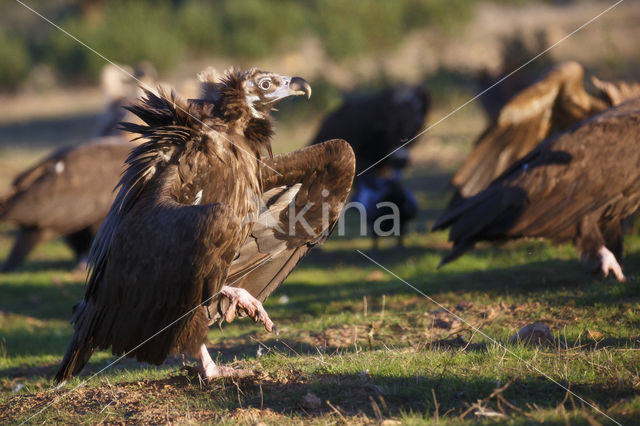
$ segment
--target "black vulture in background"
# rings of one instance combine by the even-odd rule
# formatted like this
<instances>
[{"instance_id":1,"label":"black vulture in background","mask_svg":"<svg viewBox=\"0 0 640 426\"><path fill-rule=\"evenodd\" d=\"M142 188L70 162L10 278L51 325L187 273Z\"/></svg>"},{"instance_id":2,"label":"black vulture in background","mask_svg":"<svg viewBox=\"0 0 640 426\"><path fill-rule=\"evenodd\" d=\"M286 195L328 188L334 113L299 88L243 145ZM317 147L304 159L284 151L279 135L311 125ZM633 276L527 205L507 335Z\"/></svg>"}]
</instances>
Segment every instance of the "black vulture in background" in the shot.
<instances>
[{"instance_id":1,"label":"black vulture in background","mask_svg":"<svg viewBox=\"0 0 640 426\"><path fill-rule=\"evenodd\" d=\"M124 124L125 129L140 134L145 141L132 151L115 201L92 246L88 281L84 299L74 308L73 321L75 331L55 379L59 383L80 372L94 351L111 347L112 352L154 364L161 364L170 353L186 353L198 357L200 373L206 378L239 376L249 373L214 364L205 345L208 326L216 321L232 321L237 313L245 313L271 331L273 325L261 303L275 290L309 249L325 240L337 221L352 184L355 168L354 153L345 141L335 140L271 158L271 139L273 128L270 112L277 102L291 95L311 95L311 88L305 80L252 69L245 72L230 70L220 82L215 82L215 102L206 99L185 101L174 95L148 93L142 103L129 109L144 121L144 125Z\"/></svg>"},{"instance_id":2,"label":"black vulture in background","mask_svg":"<svg viewBox=\"0 0 640 426\"><path fill-rule=\"evenodd\" d=\"M430 106L430 94L422 87L400 85L377 92L347 97L342 105L325 118L310 144L316 144L328 139L340 138L350 142L356 157L356 174L368 170L354 180L356 191L352 201L362 203L367 213L367 221L371 227L379 217L387 215L391 212L390 207L378 208L378 203L392 203L397 205L400 218L400 230L398 244L402 245L402 237L405 226L418 213L418 205L412 194L400 184L402 171L409 163L409 150L413 141L389 156L394 150L418 134L424 126ZM373 231L374 247L377 247L377 232ZM387 233L389 229L380 229ZM387 156L382 162L376 163ZM384 220L379 225L384 226Z\"/></svg>"},{"instance_id":3,"label":"black vulture in background","mask_svg":"<svg viewBox=\"0 0 640 426\"><path fill-rule=\"evenodd\" d=\"M19 225L18 233L7 260L3 264L0 271L9 272L19 267L29 253L38 243L59 235L63 236L74 252L81 267L86 259L92 240L115 197L114 189L123 170L124 162L133 145L126 138L114 137L95 138L91 142L58 150L18 176L13 182L11 192L5 200L0 203L0 221Z\"/></svg>"},{"instance_id":4,"label":"black vulture in background","mask_svg":"<svg viewBox=\"0 0 640 426\"><path fill-rule=\"evenodd\" d=\"M591 118L554 138L547 139L529 154L515 163L487 188L474 196L461 202L437 220L433 229L451 228L449 238L454 244L452 251L443 258L441 265L456 259L480 241L495 241L525 237L541 237L559 241L574 241L583 259L607 276L611 272L620 282L625 279L619 263L622 257L623 240L622 221L635 212L640 204L640 96Z\"/></svg>"},{"instance_id":5,"label":"black vulture in background","mask_svg":"<svg viewBox=\"0 0 640 426\"><path fill-rule=\"evenodd\" d=\"M136 101L139 91L138 80L146 85L153 84L156 79L155 68L144 61L135 68L135 79L110 64L104 67L102 73L102 85L108 105L97 125L94 138L76 146L58 149L14 179L10 193L0 203L0 221L9 222L19 226L18 234L7 260L0 267L0 272L9 272L19 267L30 252L39 243L61 234L75 253L78 268L84 268L92 240L105 217L115 197L114 189L124 168L124 162L134 145L129 141L130 135L117 128L119 121L132 116L123 107Z\"/></svg>"},{"instance_id":6,"label":"black vulture in background","mask_svg":"<svg viewBox=\"0 0 640 426\"><path fill-rule=\"evenodd\" d=\"M640 86L623 83L607 83L594 80L594 84L599 90L598 95L591 95L586 92L583 86L584 71L581 65L575 62L565 62L551 69L542 78L513 97L502 109L499 115L480 136L476 142L474 148L452 179L455 190L450 206L454 207L462 199L470 197L484 189L513 163L527 154L546 138L563 131L589 117L608 108L640 94Z\"/></svg>"}]
</instances>

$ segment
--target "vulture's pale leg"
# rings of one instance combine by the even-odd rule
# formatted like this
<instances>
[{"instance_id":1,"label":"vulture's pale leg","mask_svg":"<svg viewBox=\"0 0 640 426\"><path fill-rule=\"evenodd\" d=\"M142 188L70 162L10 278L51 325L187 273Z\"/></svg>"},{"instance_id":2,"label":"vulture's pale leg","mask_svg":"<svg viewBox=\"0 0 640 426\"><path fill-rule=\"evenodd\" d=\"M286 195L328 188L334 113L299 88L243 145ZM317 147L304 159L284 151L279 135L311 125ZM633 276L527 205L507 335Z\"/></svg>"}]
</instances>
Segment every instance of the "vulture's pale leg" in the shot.
<instances>
[{"instance_id":1,"label":"vulture's pale leg","mask_svg":"<svg viewBox=\"0 0 640 426\"><path fill-rule=\"evenodd\" d=\"M88 257L92 241L95 235L95 233L90 226L74 233L66 235L64 237L65 242L72 248L75 254L77 262L75 269L80 270L85 270L88 265Z\"/></svg>"},{"instance_id":2,"label":"vulture's pale leg","mask_svg":"<svg viewBox=\"0 0 640 426\"><path fill-rule=\"evenodd\" d=\"M379 250L379 236L374 232L372 235L372 251L374 252L378 252Z\"/></svg>"},{"instance_id":3,"label":"vulture's pale leg","mask_svg":"<svg viewBox=\"0 0 640 426\"><path fill-rule=\"evenodd\" d=\"M270 332L273 330L273 323L269 317L261 302L250 294L247 290L241 288L228 286L223 286L220 293L230 299L230 304L224 315L227 322L231 322L235 317L238 309L245 311L249 317L260 323L264 324L265 329Z\"/></svg>"},{"instance_id":4,"label":"vulture's pale leg","mask_svg":"<svg viewBox=\"0 0 640 426\"><path fill-rule=\"evenodd\" d=\"M198 372L200 373L201 377L207 380L211 380L217 378L239 378L253 375L252 370L240 369L235 369L231 367L219 366L214 363L205 344L202 345L200 349Z\"/></svg>"},{"instance_id":5,"label":"vulture's pale leg","mask_svg":"<svg viewBox=\"0 0 640 426\"><path fill-rule=\"evenodd\" d=\"M48 237L47 232L40 228L33 228L21 227L19 230L15 241L8 258L0 268L0 272L8 272L14 270L20 266L28 255L37 244Z\"/></svg>"},{"instance_id":6,"label":"vulture's pale leg","mask_svg":"<svg viewBox=\"0 0 640 426\"><path fill-rule=\"evenodd\" d=\"M617 261L613 253L604 246L603 246L597 251L600 257L601 263L601 270L605 277L609 275L610 272L612 272L617 280L621 282L627 281L622 271L621 267Z\"/></svg>"}]
</instances>

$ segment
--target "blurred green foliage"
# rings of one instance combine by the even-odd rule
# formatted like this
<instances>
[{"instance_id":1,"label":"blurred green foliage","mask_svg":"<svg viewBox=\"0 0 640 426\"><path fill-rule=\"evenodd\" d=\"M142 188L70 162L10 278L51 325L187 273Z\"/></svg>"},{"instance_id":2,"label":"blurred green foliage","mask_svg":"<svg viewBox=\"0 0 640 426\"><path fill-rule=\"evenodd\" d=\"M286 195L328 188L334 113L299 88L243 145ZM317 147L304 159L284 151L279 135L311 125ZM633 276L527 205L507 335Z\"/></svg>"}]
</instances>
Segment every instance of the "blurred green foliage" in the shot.
<instances>
[{"instance_id":1,"label":"blurred green foliage","mask_svg":"<svg viewBox=\"0 0 640 426\"><path fill-rule=\"evenodd\" d=\"M184 0L162 1L147 0L131 1L115 0L111 1L99 0L84 1L58 0L52 3L35 0L33 6L44 12L63 28L106 57L117 62L130 64L143 60L151 61L160 71L170 70L186 57L209 55L248 59L260 58L292 48L305 36L314 35L322 42L328 55L335 60L343 60L359 55L396 46L409 31L418 27L433 26L446 30L464 23L472 14L475 0L299 0ZM44 24L35 14L29 18L0 20L10 37L2 35L0 39L0 53L5 52L11 63L2 70L0 85L10 87L27 78L28 64L48 63L62 82L95 81L105 61L69 36ZM25 19L32 19L30 26L25 25Z\"/></svg>"},{"instance_id":2,"label":"blurred green foliage","mask_svg":"<svg viewBox=\"0 0 640 426\"><path fill-rule=\"evenodd\" d=\"M24 79L27 74L30 63L28 52L25 44L18 38L7 36L0 28L0 58L2 58L2 62L0 66L0 89L6 90L14 88Z\"/></svg>"},{"instance_id":3,"label":"blurred green foliage","mask_svg":"<svg viewBox=\"0 0 640 426\"><path fill-rule=\"evenodd\" d=\"M151 61L158 69L165 70L175 66L183 53L184 41L182 35L175 31L174 12L170 4L165 3L137 2L111 2L109 7L105 7L103 14L94 20L85 19L74 15L61 23L62 27L105 57L117 62L130 64L143 60ZM63 78L69 80L92 79L98 76L106 61L67 35L59 31L54 31L50 40L50 48L46 50L46 59Z\"/></svg>"}]
</instances>

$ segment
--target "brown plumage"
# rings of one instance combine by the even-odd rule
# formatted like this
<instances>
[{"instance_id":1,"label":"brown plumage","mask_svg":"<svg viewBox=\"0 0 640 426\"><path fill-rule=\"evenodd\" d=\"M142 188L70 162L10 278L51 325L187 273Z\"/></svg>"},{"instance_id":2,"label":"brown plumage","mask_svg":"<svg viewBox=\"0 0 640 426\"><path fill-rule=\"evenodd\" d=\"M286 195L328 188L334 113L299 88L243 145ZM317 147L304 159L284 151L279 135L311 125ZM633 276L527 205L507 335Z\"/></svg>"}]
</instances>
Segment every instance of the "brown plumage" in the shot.
<instances>
[{"instance_id":1,"label":"brown plumage","mask_svg":"<svg viewBox=\"0 0 640 426\"><path fill-rule=\"evenodd\" d=\"M463 201L437 220L433 229L451 228L449 238L455 243L452 251L443 259L442 264L452 261L474 246L476 242L486 240L490 241L526 237L542 237L560 241L574 241L583 257L599 265L605 276L612 271L618 280L623 280L624 276L618 263L622 255L622 234L621 221L633 213L640 205L640 98L636 98L616 107L612 108L580 124L555 138L548 139L522 159L514 164L487 188L471 198Z\"/></svg>"},{"instance_id":2,"label":"brown plumage","mask_svg":"<svg viewBox=\"0 0 640 426\"><path fill-rule=\"evenodd\" d=\"M581 65L575 62L567 62L554 67L538 81L514 96L502 109L499 115L480 136L471 152L451 181L456 190L451 205L453 206L461 199L470 197L487 187L489 183L503 172L513 163L528 153L547 137L563 131L589 117L623 101L640 95L640 87L621 83L613 83L593 82L600 91L596 96L588 94L583 87L584 70Z\"/></svg>"},{"instance_id":3,"label":"brown plumage","mask_svg":"<svg viewBox=\"0 0 640 426\"><path fill-rule=\"evenodd\" d=\"M1 270L5 272L13 270L20 266L30 251L40 242L57 235L63 235L74 251L78 260L82 260L88 253L92 239L100 224L105 217L115 197L114 189L123 170L124 162L133 145L130 142L120 137L95 138L90 142L76 146L59 149L14 179L10 195L0 205L0 221L9 222L19 226L18 234L8 258L3 264Z\"/></svg>"},{"instance_id":4,"label":"brown plumage","mask_svg":"<svg viewBox=\"0 0 640 426\"><path fill-rule=\"evenodd\" d=\"M310 94L310 86L303 79L285 77L253 69L243 73L231 71L216 86L216 104L206 101L183 101L176 96L147 94L143 104L130 108L146 125L124 124L126 129L140 134L146 141L131 152L116 200L92 248L90 273L85 297L73 311L74 335L56 377L57 382L66 380L82 369L95 349L111 348L114 354L126 354L141 361L159 364L172 352L199 355L201 373L208 378L240 374L231 368L215 366L204 345L208 325L217 320L232 320L237 311L244 311L270 331L273 325L260 303L277 287L310 248L324 240L336 222L351 185L355 168L352 150L344 141L333 141L270 159L270 138L273 131L269 111L276 102L289 95ZM290 217L303 213L309 200L315 203L304 215L309 226L294 221L290 232Z\"/></svg>"}]
</instances>

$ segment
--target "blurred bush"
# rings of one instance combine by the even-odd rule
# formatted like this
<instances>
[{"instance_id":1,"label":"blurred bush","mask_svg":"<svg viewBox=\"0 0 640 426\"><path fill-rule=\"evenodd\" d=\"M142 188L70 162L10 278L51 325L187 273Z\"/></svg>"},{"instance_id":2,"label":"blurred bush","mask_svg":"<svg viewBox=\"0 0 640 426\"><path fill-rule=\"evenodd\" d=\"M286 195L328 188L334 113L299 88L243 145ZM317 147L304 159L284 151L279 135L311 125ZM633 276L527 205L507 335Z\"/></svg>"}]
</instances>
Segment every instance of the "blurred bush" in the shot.
<instances>
[{"instance_id":1,"label":"blurred bush","mask_svg":"<svg viewBox=\"0 0 640 426\"><path fill-rule=\"evenodd\" d=\"M303 3L296 0L276 0L272 1L256 0L224 0L219 8L223 30L223 53L231 57L260 58L294 46L305 31L306 10ZM209 52L214 54L220 52Z\"/></svg>"},{"instance_id":2,"label":"blurred bush","mask_svg":"<svg viewBox=\"0 0 640 426\"><path fill-rule=\"evenodd\" d=\"M116 0L56 0L52 3L43 3L38 0L34 7L43 9L63 28L106 57L119 63L134 63L144 60L151 61L161 72L174 68L185 56L222 55L232 58L251 59L265 57L292 47L307 35L315 35L323 44L328 55L336 61L375 51L394 48L411 29L427 26L449 29L464 23L472 14L475 0L270 0L177 0L167 1L145 0L132 1ZM4 68L0 85L12 87L27 76L25 66L44 62L50 64L62 82L93 81L97 79L104 60L62 32L49 27L43 37L40 19L33 15L33 27L39 31L26 31L23 21L19 26L14 20L0 19L8 34L15 33L13 38L2 35L0 49L10 49L11 66Z\"/></svg>"},{"instance_id":3,"label":"blurred bush","mask_svg":"<svg viewBox=\"0 0 640 426\"><path fill-rule=\"evenodd\" d=\"M322 41L328 54L335 59L340 59L374 50L385 49L395 45L401 40L404 31L403 18L404 5L402 1L371 0L365 1L320 0L316 2L316 22L317 34Z\"/></svg>"},{"instance_id":4,"label":"blurred bush","mask_svg":"<svg viewBox=\"0 0 640 426\"><path fill-rule=\"evenodd\" d=\"M21 81L23 81L27 76L30 64L29 55L27 48L23 41L15 37L7 36L0 28L0 58L2 58L2 63L0 66L0 89L5 90L15 89Z\"/></svg>"},{"instance_id":5,"label":"blurred bush","mask_svg":"<svg viewBox=\"0 0 640 426\"><path fill-rule=\"evenodd\" d=\"M90 20L79 16L74 16L60 23L62 27L105 57L116 62L131 64L147 59L160 70L166 70L175 66L182 55L184 42L182 36L176 31L171 5L164 3L141 2L111 2L102 15ZM50 40L50 48L46 50L47 61L51 63L61 79L76 82L80 79L95 81L106 61L67 35L59 31L55 31Z\"/></svg>"}]
</instances>

